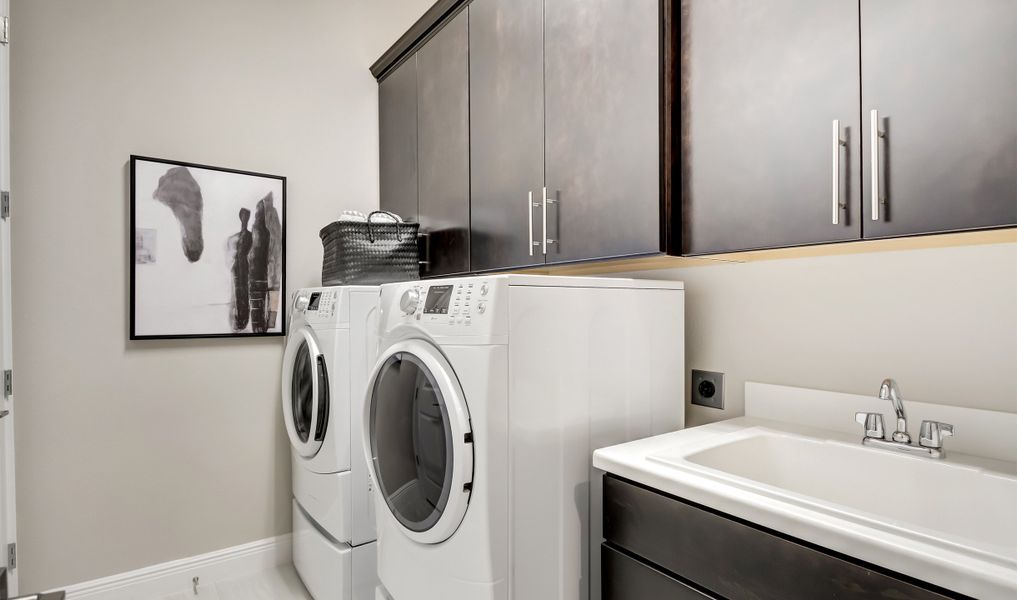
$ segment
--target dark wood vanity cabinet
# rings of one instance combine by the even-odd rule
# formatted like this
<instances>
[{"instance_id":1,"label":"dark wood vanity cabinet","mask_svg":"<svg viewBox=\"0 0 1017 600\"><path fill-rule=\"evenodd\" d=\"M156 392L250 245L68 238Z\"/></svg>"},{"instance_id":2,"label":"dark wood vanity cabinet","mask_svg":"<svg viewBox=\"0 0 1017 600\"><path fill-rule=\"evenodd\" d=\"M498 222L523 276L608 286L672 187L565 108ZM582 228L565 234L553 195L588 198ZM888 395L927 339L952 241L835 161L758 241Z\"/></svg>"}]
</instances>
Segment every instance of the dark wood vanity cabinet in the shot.
<instances>
[{"instance_id":1,"label":"dark wood vanity cabinet","mask_svg":"<svg viewBox=\"0 0 1017 600\"><path fill-rule=\"evenodd\" d=\"M719 600L717 597L695 588L662 569L655 566L612 545L604 543L601 547L601 573L602 577L601 600Z\"/></svg>"},{"instance_id":2,"label":"dark wood vanity cabinet","mask_svg":"<svg viewBox=\"0 0 1017 600\"><path fill-rule=\"evenodd\" d=\"M663 598L712 598L732 600L815 600L819 598L835 598L839 600L870 600L874 598L893 598L897 600L941 600L965 597L856 560L615 476L607 475L604 480L604 512L601 579L604 600L657 600Z\"/></svg>"},{"instance_id":3,"label":"dark wood vanity cabinet","mask_svg":"<svg viewBox=\"0 0 1017 600\"><path fill-rule=\"evenodd\" d=\"M822 3L808 0L681 0L681 137L684 254L701 254L1017 225L1017 2L1006 0L830 0Z\"/></svg>"}]
</instances>

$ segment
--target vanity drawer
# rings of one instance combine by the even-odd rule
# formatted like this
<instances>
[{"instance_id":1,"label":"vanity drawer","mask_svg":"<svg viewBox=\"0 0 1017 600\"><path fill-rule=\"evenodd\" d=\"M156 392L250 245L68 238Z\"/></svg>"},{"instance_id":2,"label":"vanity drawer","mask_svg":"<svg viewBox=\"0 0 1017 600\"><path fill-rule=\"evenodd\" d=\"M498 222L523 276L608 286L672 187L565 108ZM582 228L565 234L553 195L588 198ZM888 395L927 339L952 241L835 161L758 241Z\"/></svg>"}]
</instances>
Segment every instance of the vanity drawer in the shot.
<instances>
[{"instance_id":1,"label":"vanity drawer","mask_svg":"<svg viewBox=\"0 0 1017 600\"><path fill-rule=\"evenodd\" d=\"M604 536L608 542L661 567L718 595L733 600L814 600L818 598L835 598L839 600L867 600L873 598L892 598L896 600L941 600L960 596L925 588L918 582L912 582L798 541L613 476L604 477ZM604 571L605 589L609 586L608 571Z\"/></svg>"},{"instance_id":2,"label":"vanity drawer","mask_svg":"<svg viewBox=\"0 0 1017 600\"><path fill-rule=\"evenodd\" d=\"M602 600L715 600L714 597L706 595L690 587L664 572L629 556L605 543L601 549Z\"/></svg>"}]
</instances>

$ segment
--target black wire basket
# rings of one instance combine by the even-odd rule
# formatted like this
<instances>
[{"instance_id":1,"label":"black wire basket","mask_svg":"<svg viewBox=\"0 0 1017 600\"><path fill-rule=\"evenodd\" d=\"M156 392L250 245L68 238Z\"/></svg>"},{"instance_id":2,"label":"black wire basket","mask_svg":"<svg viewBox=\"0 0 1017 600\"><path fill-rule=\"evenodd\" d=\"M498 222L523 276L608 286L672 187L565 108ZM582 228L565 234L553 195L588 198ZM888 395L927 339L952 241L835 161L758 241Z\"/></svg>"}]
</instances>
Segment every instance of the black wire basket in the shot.
<instances>
[{"instance_id":1,"label":"black wire basket","mask_svg":"<svg viewBox=\"0 0 1017 600\"><path fill-rule=\"evenodd\" d=\"M319 234L323 244L322 284L327 286L336 285L375 285L392 282L415 280L419 279L418 223L381 221L375 220L376 215L383 214L396 218L393 214L386 211L374 211L369 214L366 222L348 221L336 221L322 228Z\"/></svg>"}]
</instances>

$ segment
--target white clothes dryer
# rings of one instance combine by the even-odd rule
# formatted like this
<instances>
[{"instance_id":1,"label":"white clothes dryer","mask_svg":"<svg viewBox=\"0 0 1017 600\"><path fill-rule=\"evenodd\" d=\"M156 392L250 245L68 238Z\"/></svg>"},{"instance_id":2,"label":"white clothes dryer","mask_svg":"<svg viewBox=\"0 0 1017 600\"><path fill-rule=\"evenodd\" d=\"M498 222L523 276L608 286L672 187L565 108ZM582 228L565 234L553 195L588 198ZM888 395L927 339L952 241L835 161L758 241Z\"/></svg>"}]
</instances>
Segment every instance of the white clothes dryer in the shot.
<instances>
[{"instance_id":1,"label":"white clothes dryer","mask_svg":"<svg viewBox=\"0 0 1017 600\"><path fill-rule=\"evenodd\" d=\"M371 495L369 474L362 450L362 418L367 378L377 352L379 287L373 285L300 289L294 296L283 363L282 400L284 422L292 446L293 520L293 560L297 571L314 600L373 600L377 583L374 504Z\"/></svg>"},{"instance_id":2,"label":"white clothes dryer","mask_svg":"<svg viewBox=\"0 0 1017 600\"><path fill-rule=\"evenodd\" d=\"M368 398L363 411L364 449L375 484L379 579L393 600L571 600L588 598L599 580L599 548L602 481L591 465L592 451L598 448L681 428L684 414L683 285L679 282L503 275L382 285L379 356L368 382Z\"/></svg>"}]
</instances>

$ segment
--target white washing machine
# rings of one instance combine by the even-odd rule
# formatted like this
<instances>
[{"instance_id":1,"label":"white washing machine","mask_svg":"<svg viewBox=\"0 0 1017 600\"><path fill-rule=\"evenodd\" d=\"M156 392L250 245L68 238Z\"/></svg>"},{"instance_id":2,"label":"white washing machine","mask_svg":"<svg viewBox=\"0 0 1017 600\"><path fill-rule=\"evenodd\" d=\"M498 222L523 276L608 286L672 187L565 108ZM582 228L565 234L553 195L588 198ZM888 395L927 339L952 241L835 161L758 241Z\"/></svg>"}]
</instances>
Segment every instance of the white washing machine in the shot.
<instances>
[{"instance_id":1,"label":"white washing machine","mask_svg":"<svg viewBox=\"0 0 1017 600\"><path fill-rule=\"evenodd\" d=\"M593 449L681 428L684 410L683 287L680 282L504 275L382 285L379 356L369 382L364 414L364 447L376 485L379 579L393 600L576 600L599 594L599 551L601 505L601 480L591 465Z\"/></svg>"},{"instance_id":2,"label":"white washing machine","mask_svg":"<svg viewBox=\"0 0 1017 600\"><path fill-rule=\"evenodd\" d=\"M282 400L285 426L292 446L293 528L293 562L302 580L315 600L374 600L377 581L374 504L372 500L369 473L362 449L362 417L367 378L377 353L379 288L374 285L301 289L294 297L283 363Z\"/></svg>"}]
</instances>

